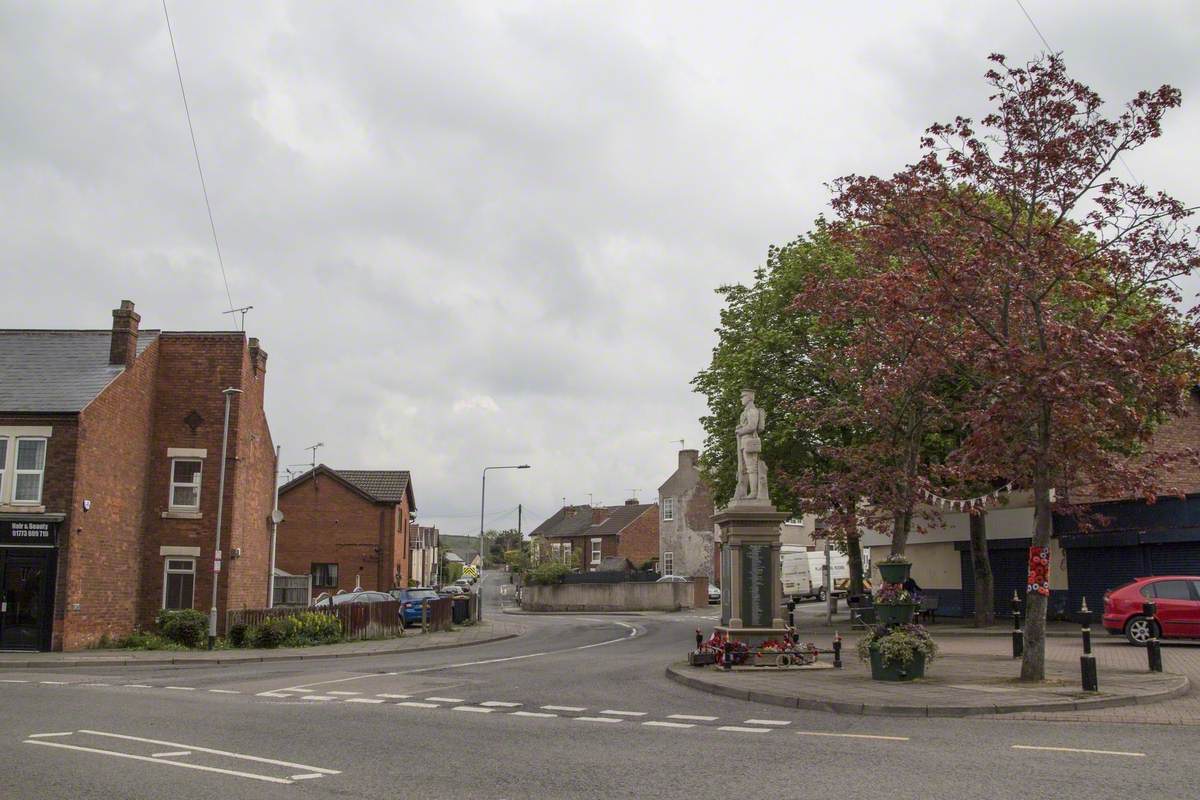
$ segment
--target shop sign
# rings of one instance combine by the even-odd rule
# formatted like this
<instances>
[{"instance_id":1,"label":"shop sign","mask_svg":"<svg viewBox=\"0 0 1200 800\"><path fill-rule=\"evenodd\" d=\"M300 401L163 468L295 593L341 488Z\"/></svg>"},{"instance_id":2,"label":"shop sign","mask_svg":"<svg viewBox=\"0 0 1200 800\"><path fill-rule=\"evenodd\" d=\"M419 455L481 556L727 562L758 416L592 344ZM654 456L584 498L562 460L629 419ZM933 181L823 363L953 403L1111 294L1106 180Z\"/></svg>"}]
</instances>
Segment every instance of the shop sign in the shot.
<instances>
[{"instance_id":1,"label":"shop sign","mask_svg":"<svg viewBox=\"0 0 1200 800\"><path fill-rule=\"evenodd\" d=\"M0 520L0 546L41 546L52 547L57 544L57 531L58 523L54 521L16 520Z\"/></svg>"}]
</instances>

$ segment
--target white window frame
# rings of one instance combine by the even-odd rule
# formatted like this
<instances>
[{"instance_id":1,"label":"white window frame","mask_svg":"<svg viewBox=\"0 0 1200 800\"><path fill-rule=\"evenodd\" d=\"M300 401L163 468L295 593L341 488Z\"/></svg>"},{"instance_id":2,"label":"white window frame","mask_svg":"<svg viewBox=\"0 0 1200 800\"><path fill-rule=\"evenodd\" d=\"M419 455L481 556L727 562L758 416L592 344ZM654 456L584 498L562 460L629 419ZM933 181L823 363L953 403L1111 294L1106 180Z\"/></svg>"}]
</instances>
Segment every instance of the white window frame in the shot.
<instances>
[{"instance_id":1,"label":"white window frame","mask_svg":"<svg viewBox=\"0 0 1200 800\"><path fill-rule=\"evenodd\" d=\"M590 564L597 565L601 563L602 559L602 540L598 536L590 539Z\"/></svg>"},{"instance_id":2,"label":"white window frame","mask_svg":"<svg viewBox=\"0 0 1200 800\"><path fill-rule=\"evenodd\" d=\"M13 477L9 494L11 498L11 504L15 506L41 506L44 488L45 470L48 453L48 438L43 436L17 436L13 447L12 470ZM42 464L41 468L36 470L19 469L19 457L22 442L41 442L43 447ZM17 499L16 494L19 478L23 475L30 475L35 473L38 477L38 490L36 499Z\"/></svg>"},{"instance_id":3,"label":"white window frame","mask_svg":"<svg viewBox=\"0 0 1200 800\"><path fill-rule=\"evenodd\" d=\"M662 573L663 576L669 576L674 574L673 551L664 551L662 559L663 570Z\"/></svg>"},{"instance_id":4,"label":"white window frame","mask_svg":"<svg viewBox=\"0 0 1200 800\"><path fill-rule=\"evenodd\" d=\"M662 521L674 521L674 497L664 497L662 507Z\"/></svg>"},{"instance_id":5,"label":"white window frame","mask_svg":"<svg viewBox=\"0 0 1200 800\"><path fill-rule=\"evenodd\" d=\"M12 456L10 454L9 437L4 436L0 436L0 445L3 445L3 459L0 463L0 504L4 504L6 495L5 492L7 488L7 468L9 460Z\"/></svg>"},{"instance_id":6,"label":"white window frame","mask_svg":"<svg viewBox=\"0 0 1200 800\"><path fill-rule=\"evenodd\" d=\"M168 508L172 511L197 512L200 510L203 475L203 466L204 458L190 457L172 457L170 463ZM196 462L200 468L195 477L195 481L191 483L184 483L175 481L175 471L176 465L181 462ZM176 487L194 487L196 491L196 505L180 505L175 503L175 491Z\"/></svg>"},{"instance_id":7,"label":"white window frame","mask_svg":"<svg viewBox=\"0 0 1200 800\"><path fill-rule=\"evenodd\" d=\"M191 557L167 556L164 559L163 586L160 608L166 609L169 575L173 574L192 575L192 596L186 608L195 608L196 559ZM190 569L171 568L172 562L185 562L190 563Z\"/></svg>"},{"instance_id":8,"label":"white window frame","mask_svg":"<svg viewBox=\"0 0 1200 800\"><path fill-rule=\"evenodd\" d=\"M563 543L562 552L562 562L570 566L572 555L572 544L569 540Z\"/></svg>"}]
</instances>

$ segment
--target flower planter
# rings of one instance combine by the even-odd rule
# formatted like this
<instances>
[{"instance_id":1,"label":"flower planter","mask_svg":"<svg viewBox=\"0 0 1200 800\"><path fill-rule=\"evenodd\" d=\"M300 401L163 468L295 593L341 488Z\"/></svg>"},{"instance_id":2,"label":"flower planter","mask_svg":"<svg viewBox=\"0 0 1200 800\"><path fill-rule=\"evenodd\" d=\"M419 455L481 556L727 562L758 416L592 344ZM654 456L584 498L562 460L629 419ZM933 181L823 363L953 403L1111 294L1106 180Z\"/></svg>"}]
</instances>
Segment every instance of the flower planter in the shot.
<instances>
[{"instance_id":1,"label":"flower planter","mask_svg":"<svg viewBox=\"0 0 1200 800\"><path fill-rule=\"evenodd\" d=\"M876 604L874 607L877 623L881 625L895 625L910 623L918 605L911 604Z\"/></svg>"},{"instance_id":2,"label":"flower planter","mask_svg":"<svg viewBox=\"0 0 1200 800\"><path fill-rule=\"evenodd\" d=\"M914 653L913 660L906 664L891 663L883 665L881 654L873 648L870 654L871 674L873 680L897 682L908 681L924 677L925 657L923 653L919 652Z\"/></svg>"},{"instance_id":3,"label":"flower planter","mask_svg":"<svg viewBox=\"0 0 1200 800\"><path fill-rule=\"evenodd\" d=\"M691 666L703 666L715 664L717 661L716 654L712 652L704 651L697 652L693 651L688 653L688 661Z\"/></svg>"},{"instance_id":4,"label":"flower planter","mask_svg":"<svg viewBox=\"0 0 1200 800\"><path fill-rule=\"evenodd\" d=\"M900 584L908 579L912 565L909 563L881 563L877 565L883 582L887 583Z\"/></svg>"}]
</instances>

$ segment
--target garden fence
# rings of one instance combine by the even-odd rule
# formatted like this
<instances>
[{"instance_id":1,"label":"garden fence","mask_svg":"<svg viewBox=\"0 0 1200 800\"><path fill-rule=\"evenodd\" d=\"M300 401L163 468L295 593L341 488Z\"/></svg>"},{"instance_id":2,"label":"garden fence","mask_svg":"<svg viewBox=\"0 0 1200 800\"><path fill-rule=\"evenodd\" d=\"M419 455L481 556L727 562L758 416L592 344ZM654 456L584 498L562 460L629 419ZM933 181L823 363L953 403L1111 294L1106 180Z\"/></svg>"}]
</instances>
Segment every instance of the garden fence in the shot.
<instances>
[{"instance_id":1,"label":"garden fence","mask_svg":"<svg viewBox=\"0 0 1200 800\"><path fill-rule=\"evenodd\" d=\"M349 603L329 608L284 608L231 610L227 612L226 630L240 623L252 628L259 626L268 618L281 618L298 615L310 611L339 617L346 640L369 639L403 635L404 629L399 616L399 601L388 601L375 603Z\"/></svg>"}]
</instances>

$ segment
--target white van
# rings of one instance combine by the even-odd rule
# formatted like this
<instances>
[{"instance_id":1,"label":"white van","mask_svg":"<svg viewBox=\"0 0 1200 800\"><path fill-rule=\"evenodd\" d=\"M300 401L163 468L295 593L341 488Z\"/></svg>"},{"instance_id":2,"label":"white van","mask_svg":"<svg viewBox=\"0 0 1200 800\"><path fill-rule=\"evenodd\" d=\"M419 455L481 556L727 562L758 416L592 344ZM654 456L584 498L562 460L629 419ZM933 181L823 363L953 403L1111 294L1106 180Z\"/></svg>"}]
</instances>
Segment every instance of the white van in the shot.
<instances>
[{"instance_id":1,"label":"white van","mask_svg":"<svg viewBox=\"0 0 1200 800\"><path fill-rule=\"evenodd\" d=\"M781 550L781 579L784 599L798 600L813 598L824 601L828 590L824 579L825 557L824 551L810 551L795 545L782 545ZM844 554L834 551L830 555L834 592L835 596L844 595L849 585L849 570L848 557Z\"/></svg>"}]
</instances>

